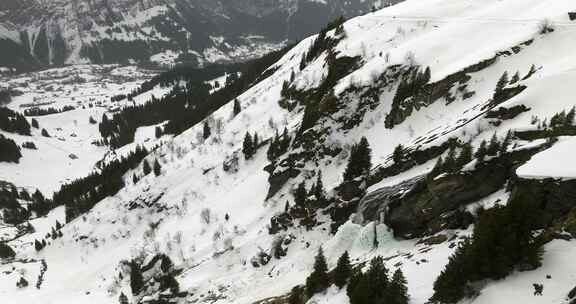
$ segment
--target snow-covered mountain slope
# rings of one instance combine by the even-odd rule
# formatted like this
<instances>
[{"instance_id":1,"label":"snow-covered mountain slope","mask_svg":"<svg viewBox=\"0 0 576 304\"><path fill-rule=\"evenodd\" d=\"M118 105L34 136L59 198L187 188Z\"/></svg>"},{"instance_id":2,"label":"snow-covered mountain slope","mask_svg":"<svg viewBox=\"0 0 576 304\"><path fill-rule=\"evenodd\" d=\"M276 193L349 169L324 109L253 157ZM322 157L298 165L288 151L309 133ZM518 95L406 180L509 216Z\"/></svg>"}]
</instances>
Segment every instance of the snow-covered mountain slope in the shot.
<instances>
[{"instance_id":1,"label":"snow-covered mountain slope","mask_svg":"<svg viewBox=\"0 0 576 304\"><path fill-rule=\"evenodd\" d=\"M5 5L0 10L0 46L7 57L0 60L0 66L24 68L33 65L60 65L66 63L87 63L150 62L164 66L170 66L178 62L202 64L226 61L237 61L257 57L265 53L279 48L288 40L292 41L313 33L326 23L342 14L353 16L369 11L372 5L371 1L332 1L288 0L262 1L153 0L75 1L66 0L48 1L31 0Z\"/></svg>"},{"instance_id":2,"label":"snow-covered mountain slope","mask_svg":"<svg viewBox=\"0 0 576 304\"><path fill-rule=\"evenodd\" d=\"M575 23L567 18L574 5L570 0L412 0L347 21L336 29L301 41L268 70L267 77L237 97L242 109L235 117L233 100L200 123L161 145L147 156L148 164L158 160L161 165L159 176L142 174L144 164L124 175L126 187L60 228L63 236L49 237L47 246L37 252L33 242L52 229L50 223L62 219L62 209L54 209L41 223L31 222L38 232L7 242L16 252L16 258L0 266L0 295L10 303L117 303L123 293L130 303L161 303L160 298L175 303L288 303L286 296L310 274L317 249L323 247L330 270L346 249L357 267L380 254L391 272L400 268L406 275L411 304L426 303L434 293L433 285L462 238L472 233L478 207L512 204L520 198L538 203L540 219L547 220L540 230L554 236L545 245L541 268L529 271L514 270L508 277L475 284L478 294L460 303L567 303L566 297L574 286L573 244L573 172L562 167L575 134L573 123L566 118L574 104L572 81L576 80ZM364 136L372 149L370 177L342 178L352 148ZM327 206L303 207L305 215L298 214L293 190L303 181L309 189L317 181L319 171L329 199ZM450 153L462 154L467 142L477 152L484 141L499 142L495 150L440 172L433 172L439 158L451 159ZM344 289L331 288L308 299L307 303L351 303ZM266 152L273 138L285 129L292 139L290 146L270 160ZM248 160L242 153L246 132L258 134L262 144ZM178 282L179 291L159 290L161 278L168 273ZM142 269L145 287L136 289L134 269ZM160 253L169 257L174 267L158 266ZM542 296L534 296L531 284L544 284ZM21 276L31 283L26 289L15 286ZM211 135L204 139L206 125L212 129ZM563 118L551 118L565 110ZM75 202L61 202L72 208ZM502 82L504 71L510 76Z\"/></svg>"}]
</instances>

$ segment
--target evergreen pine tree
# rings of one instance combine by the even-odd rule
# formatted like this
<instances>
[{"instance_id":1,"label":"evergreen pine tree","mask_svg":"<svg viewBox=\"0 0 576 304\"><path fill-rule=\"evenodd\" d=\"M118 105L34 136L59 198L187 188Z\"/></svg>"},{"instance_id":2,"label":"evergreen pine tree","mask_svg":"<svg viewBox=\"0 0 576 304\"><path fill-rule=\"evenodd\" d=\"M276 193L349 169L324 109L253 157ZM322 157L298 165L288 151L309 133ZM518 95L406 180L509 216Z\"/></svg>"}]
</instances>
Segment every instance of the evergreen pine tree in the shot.
<instances>
[{"instance_id":1,"label":"evergreen pine tree","mask_svg":"<svg viewBox=\"0 0 576 304\"><path fill-rule=\"evenodd\" d=\"M393 154L393 159L396 164L400 164L403 161L404 157L404 147L400 144L394 149Z\"/></svg>"},{"instance_id":2,"label":"evergreen pine tree","mask_svg":"<svg viewBox=\"0 0 576 304\"><path fill-rule=\"evenodd\" d=\"M347 282L351 275L352 270L351 268L349 256L346 250L343 255L339 259L333 275L333 280L335 285L340 288L344 287L347 283Z\"/></svg>"},{"instance_id":3,"label":"evergreen pine tree","mask_svg":"<svg viewBox=\"0 0 576 304\"><path fill-rule=\"evenodd\" d=\"M32 128L33 127L37 129L39 128L39 124L37 120L36 120L34 117L31 121Z\"/></svg>"},{"instance_id":4,"label":"evergreen pine tree","mask_svg":"<svg viewBox=\"0 0 576 304\"><path fill-rule=\"evenodd\" d=\"M210 126L208 122L205 122L203 126L203 138L205 139L209 138L211 134L211 130Z\"/></svg>"},{"instance_id":5,"label":"evergreen pine tree","mask_svg":"<svg viewBox=\"0 0 576 304\"><path fill-rule=\"evenodd\" d=\"M500 144L496 133L494 133L487 148L487 155L491 156L495 156L497 155L499 150L500 150Z\"/></svg>"},{"instance_id":6,"label":"evergreen pine tree","mask_svg":"<svg viewBox=\"0 0 576 304\"><path fill-rule=\"evenodd\" d=\"M253 150L254 154L256 152L258 148L260 143L259 141L259 137L257 132L255 132L253 138Z\"/></svg>"},{"instance_id":7,"label":"evergreen pine tree","mask_svg":"<svg viewBox=\"0 0 576 304\"><path fill-rule=\"evenodd\" d=\"M147 160L145 159L143 162L143 174L146 175L150 174L151 172L152 171L150 166Z\"/></svg>"},{"instance_id":8,"label":"evergreen pine tree","mask_svg":"<svg viewBox=\"0 0 576 304\"><path fill-rule=\"evenodd\" d=\"M307 55L308 54L304 53L301 58L301 60L299 66L300 71L304 70L306 66L307 62L306 57L307 59Z\"/></svg>"},{"instance_id":9,"label":"evergreen pine tree","mask_svg":"<svg viewBox=\"0 0 576 304\"><path fill-rule=\"evenodd\" d=\"M313 194L315 197L319 206L319 207L323 206L325 201L326 201L325 192L322 180L322 173L323 172L319 171L316 183L313 188Z\"/></svg>"},{"instance_id":10,"label":"evergreen pine tree","mask_svg":"<svg viewBox=\"0 0 576 304\"><path fill-rule=\"evenodd\" d=\"M154 163L153 168L155 176L160 176L161 174L161 166L158 160L156 159Z\"/></svg>"},{"instance_id":11,"label":"evergreen pine tree","mask_svg":"<svg viewBox=\"0 0 576 304\"><path fill-rule=\"evenodd\" d=\"M502 75L497 83L496 88L496 92L500 92L501 91L509 84L509 80L508 73L506 70Z\"/></svg>"},{"instance_id":12,"label":"evergreen pine tree","mask_svg":"<svg viewBox=\"0 0 576 304\"><path fill-rule=\"evenodd\" d=\"M268 160L272 161L276 159L277 157L279 145L279 137L277 132L274 138L270 140L270 144L268 149L267 152L267 156Z\"/></svg>"},{"instance_id":13,"label":"evergreen pine tree","mask_svg":"<svg viewBox=\"0 0 576 304\"><path fill-rule=\"evenodd\" d=\"M50 136L47 130L43 128L41 131L41 135L44 137L50 137Z\"/></svg>"},{"instance_id":14,"label":"evergreen pine tree","mask_svg":"<svg viewBox=\"0 0 576 304\"><path fill-rule=\"evenodd\" d=\"M133 180L133 184L137 184L139 180L138 179L137 175L134 173L132 179Z\"/></svg>"},{"instance_id":15,"label":"evergreen pine tree","mask_svg":"<svg viewBox=\"0 0 576 304\"><path fill-rule=\"evenodd\" d=\"M397 269L394 273L390 282L388 289L388 296L389 302L386 304L408 304L409 300L407 285L407 281L401 269Z\"/></svg>"},{"instance_id":16,"label":"evergreen pine tree","mask_svg":"<svg viewBox=\"0 0 576 304\"><path fill-rule=\"evenodd\" d=\"M472 160L473 156L473 149L470 143L465 143L467 144L464 144L456 162L458 167L461 168Z\"/></svg>"},{"instance_id":17,"label":"evergreen pine tree","mask_svg":"<svg viewBox=\"0 0 576 304\"><path fill-rule=\"evenodd\" d=\"M306 186L304 181L302 181L298 186L294 194L294 200L296 205L300 207L306 207L307 197L307 193Z\"/></svg>"},{"instance_id":18,"label":"evergreen pine tree","mask_svg":"<svg viewBox=\"0 0 576 304\"><path fill-rule=\"evenodd\" d=\"M248 160L252 158L254 153L254 146L252 136L249 134L251 133L246 132L243 143L243 147L242 151L244 155L246 160Z\"/></svg>"},{"instance_id":19,"label":"evergreen pine tree","mask_svg":"<svg viewBox=\"0 0 576 304\"><path fill-rule=\"evenodd\" d=\"M240 102L237 98L234 100L233 111L233 115L236 116L240 113L242 109L241 106Z\"/></svg>"},{"instance_id":20,"label":"evergreen pine tree","mask_svg":"<svg viewBox=\"0 0 576 304\"><path fill-rule=\"evenodd\" d=\"M162 128L158 126L155 129L155 136L157 139L161 137L162 135Z\"/></svg>"},{"instance_id":21,"label":"evergreen pine tree","mask_svg":"<svg viewBox=\"0 0 576 304\"><path fill-rule=\"evenodd\" d=\"M513 136L511 131L509 130L506 135L504 139L499 148L500 148L499 151L502 155L508 151L508 147L509 147L512 141Z\"/></svg>"},{"instance_id":22,"label":"evergreen pine tree","mask_svg":"<svg viewBox=\"0 0 576 304\"><path fill-rule=\"evenodd\" d=\"M320 248L317 255L315 259L314 267L313 271L309 276L306 281L306 293L308 297L312 297L314 294L319 293L325 291L329 287L330 283L330 279L327 270L328 272L326 261L323 252L322 248Z\"/></svg>"},{"instance_id":23,"label":"evergreen pine tree","mask_svg":"<svg viewBox=\"0 0 576 304\"><path fill-rule=\"evenodd\" d=\"M475 156L479 161L483 161L487 153L487 142L484 140L483 140L480 145L477 151L476 150Z\"/></svg>"},{"instance_id":24,"label":"evergreen pine tree","mask_svg":"<svg viewBox=\"0 0 576 304\"><path fill-rule=\"evenodd\" d=\"M129 267L130 265L130 284L132 292L133 293L131 294L138 295L144 285L143 277L139 266L135 261L131 261Z\"/></svg>"},{"instance_id":25,"label":"evergreen pine tree","mask_svg":"<svg viewBox=\"0 0 576 304\"><path fill-rule=\"evenodd\" d=\"M43 249L42 243L41 243L37 240L35 240L34 245L36 251L41 251L39 250Z\"/></svg>"},{"instance_id":26,"label":"evergreen pine tree","mask_svg":"<svg viewBox=\"0 0 576 304\"><path fill-rule=\"evenodd\" d=\"M515 84L519 82L520 80L520 76L518 70L513 76L510 81L510 84Z\"/></svg>"},{"instance_id":27,"label":"evergreen pine tree","mask_svg":"<svg viewBox=\"0 0 576 304\"><path fill-rule=\"evenodd\" d=\"M350 181L358 177L368 175L371 168L371 149L366 138L363 136L359 143L352 147L351 152L346 169L344 173L344 181Z\"/></svg>"}]
</instances>

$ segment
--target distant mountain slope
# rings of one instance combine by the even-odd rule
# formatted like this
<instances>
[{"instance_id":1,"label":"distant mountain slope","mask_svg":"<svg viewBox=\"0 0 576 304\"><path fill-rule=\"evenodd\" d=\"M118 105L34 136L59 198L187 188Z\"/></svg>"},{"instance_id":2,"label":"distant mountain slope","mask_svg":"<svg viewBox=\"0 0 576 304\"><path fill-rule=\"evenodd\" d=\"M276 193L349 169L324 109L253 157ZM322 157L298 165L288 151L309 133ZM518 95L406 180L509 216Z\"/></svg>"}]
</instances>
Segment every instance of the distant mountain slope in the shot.
<instances>
[{"instance_id":1,"label":"distant mountain slope","mask_svg":"<svg viewBox=\"0 0 576 304\"><path fill-rule=\"evenodd\" d=\"M0 65L27 68L26 64L47 65L57 65L68 63L90 62L94 63L139 62L153 61L160 64L170 65L179 61L201 64L223 61L231 61L252 58L279 47L288 40L293 41L319 30L324 24L340 15L355 16L369 11L373 5L372 1L357 0L345 1L280 0L264 1L242 0L229 1L199 0L91 0L87 1L55 0L51 1L28 0L3 2L0 6L0 37L9 36L14 42L2 41L2 50L18 48L19 54L8 53L6 57L14 60L0 61Z\"/></svg>"}]
</instances>

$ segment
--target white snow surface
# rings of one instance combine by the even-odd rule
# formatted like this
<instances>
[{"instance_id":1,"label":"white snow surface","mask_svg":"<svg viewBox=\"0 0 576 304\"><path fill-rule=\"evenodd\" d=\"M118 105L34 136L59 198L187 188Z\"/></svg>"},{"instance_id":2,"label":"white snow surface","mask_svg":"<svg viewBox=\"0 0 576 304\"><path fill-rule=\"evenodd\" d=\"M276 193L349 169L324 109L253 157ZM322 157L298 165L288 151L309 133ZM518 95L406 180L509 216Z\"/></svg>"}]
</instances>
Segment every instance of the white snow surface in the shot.
<instances>
[{"instance_id":1,"label":"white snow surface","mask_svg":"<svg viewBox=\"0 0 576 304\"><path fill-rule=\"evenodd\" d=\"M253 268L249 260L260 251L269 251L276 236L267 233L270 217L282 211L287 200L291 200L290 189L301 180L295 179L267 202L268 174L262 169L268 164L265 149L260 149L254 159L247 161L240 157L238 173L224 173L221 162L241 149L243 135L248 131L267 138L286 127L292 132L298 128L302 113L284 111L278 104L283 81L288 80L292 71L296 72L295 84L300 88L314 88L325 74L324 55L300 72L298 68L302 54L307 51L312 37L299 43L274 65L275 73L238 97L244 110L232 119L232 101L207 119L212 125L221 124L222 128L206 140L201 140L202 123L173 138L161 138L163 144L148 157L148 161L159 160L163 167L160 177L146 176L133 186L131 179L133 173L140 174L140 168L126 175L127 186L116 195L105 199L89 212L62 227L63 235L40 252L35 251L31 242L13 241L19 260L0 266L0 298L8 303L115 303L127 282L116 280L120 261L161 252L168 254L183 273L177 277L181 289L191 291L190 302L203 301L200 296L212 291L221 296L213 302L245 304L285 294L293 287L304 282L311 269L317 248L323 246L331 269L343 250L349 250L354 263L364 262L377 255L385 256L388 269L402 268L407 277L411 304L424 304L432 294L432 284L453 251L449 242L429 247L415 242L395 240L387 226L373 223L363 227L348 221L332 236L325 218L322 225L311 231L296 227L288 231L295 238L289 246L287 256L259 268ZM405 64L406 53L413 53L417 64L431 67L433 81L437 80L530 39L535 41L517 54L500 57L495 65L470 75L469 89L477 92L472 98L447 104L442 100L413 113L407 120L392 129L384 129L384 116L390 109L393 92L383 94L380 105L366 115L359 126L351 130L333 132L328 140L333 145L346 148L365 135L373 148L373 164L391 164L390 155L397 144L427 146L442 142L453 135L476 145L495 134L502 137L509 129L530 129L531 115L548 117L572 106L574 102L573 84L576 79L576 23L568 22L566 13L574 8L573 0L409 0L401 4L350 20L345 24L346 38L336 47L341 56L363 56L363 66L340 81L335 92L340 93L352 84L367 84L392 64ZM86 124L89 116L104 113L103 109L77 110L38 120L52 130L62 123L78 130L84 140L78 144L62 135L69 143L56 145L56 139L37 140L48 159L25 155L20 165L0 165L0 177L19 184L54 189L55 181L87 171L106 152L86 144L98 130ZM576 248L573 242L553 241L547 245L542 267L534 271L516 273L502 281L488 282L479 297L465 302L477 304L492 303L560 304L574 284L576 270L572 262ZM483 107L492 96L496 82L504 71L527 73L533 63L539 68L537 74L522 82L528 89L500 106L527 105L531 110L496 127L483 118ZM552 164L573 147L574 140L562 138L552 149L537 155L517 172L523 176L573 176L573 171ZM330 162L320 162L326 188L331 189L340 183L346 157L340 156ZM21 275L34 285L43 258L49 266L42 287L17 290L15 283ZM349 304L344 292L331 288L323 295L316 295L309 303ZM385 179L377 186L388 186L427 172L434 165L432 161L398 176ZM86 160L60 172L68 152L81 151ZM40 162L54 172L34 180L30 170ZM509 195L502 190L476 204L492 206ZM537 34L538 26L543 19L549 19L556 31L545 35ZM543 297L533 297L531 287L537 281L545 285ZM139 131L137 137L144 141L150 138L151 126ZM61 210L56 210L43 221L50 223L61 217ZM470 235L468 231L445 231L448 237ZM210 223L202 222L200 213L210 209ZM48 232L49 226L38 223L38 229ZM379 247L372 248L375 231ZM423 145L419 139L434 138ZM132 203L140 204L136 209L128 207Z\"/></svg>"}]
</instances>

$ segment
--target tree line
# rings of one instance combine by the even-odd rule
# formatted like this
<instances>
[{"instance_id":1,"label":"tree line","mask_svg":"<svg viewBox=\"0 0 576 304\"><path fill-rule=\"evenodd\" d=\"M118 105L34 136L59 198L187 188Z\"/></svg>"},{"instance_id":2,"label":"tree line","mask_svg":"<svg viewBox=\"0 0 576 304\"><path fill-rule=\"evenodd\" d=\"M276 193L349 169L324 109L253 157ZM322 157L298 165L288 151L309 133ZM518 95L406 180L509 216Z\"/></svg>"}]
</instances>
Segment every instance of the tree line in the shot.
<instances>
[{"instance_id":1,"label":"tree line","mask_svg":"<svg viewBox=\"0 0 576 304\"><path fill-rule=\"evenodd\" d=\"M143 147L138 146L135 151L131 152L128 156L115 160L107 164L98 172L94 172L85 177L64 185L54 194L53 199L56 205L65 205L66 221L69 222L80 215L88 211L97 203L106 197L114 195L124 187L123 175L128 171L137 167L142 160L148 155L148 151Z\"/></svg>"}]
</instances>

